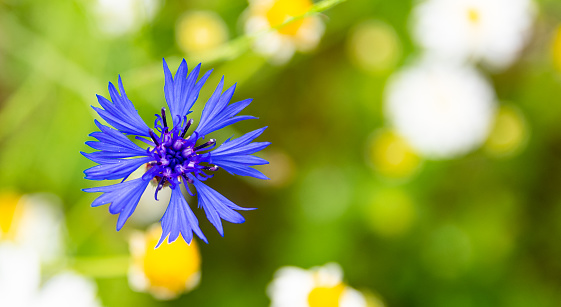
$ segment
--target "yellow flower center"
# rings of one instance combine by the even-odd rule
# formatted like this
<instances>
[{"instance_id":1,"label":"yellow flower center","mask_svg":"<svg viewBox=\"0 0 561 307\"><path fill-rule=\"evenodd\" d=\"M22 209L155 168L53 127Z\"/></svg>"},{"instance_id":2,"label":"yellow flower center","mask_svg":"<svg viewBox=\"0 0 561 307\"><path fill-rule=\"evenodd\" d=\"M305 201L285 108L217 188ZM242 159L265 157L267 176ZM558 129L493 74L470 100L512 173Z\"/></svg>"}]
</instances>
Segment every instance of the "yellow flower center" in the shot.
<instances>
[{"instance_id":1,"label":"yellow flower center","mask_svg":"<svg viewBox=\"0 0 561 307\"><path fill-rule=\"evenodd\" d=\"M17 206L20 199L20 196L14 193L8 192L2 192L0 195L0 237L7 239L13 239L15 233L15 229L20 218L21 213Z\"/></svg>"},{"instance_id":2,"label":"yellow flower center","mask_svg":"<svg viewBox=\"0 0 561 307\"><path fill-rule=\"evenodd\" d=\"M312 6L312 2L308 0L276 0L266 13L266 17L271 27L279 26L289 19L306 13ZM304 22L304 19L299 19L279 29L278 32L285 35L295 36Z\"/></svg>"},{"instance_id":3,"label":"yellow flower center","mask_svg":"<svg viewBox=\"0 0 561 307\"><path fill-rule=\"evenodd\" d=\"M480 14L477 9L471 8L468 11L467 16L468 14L468 19L471 23L475 24L479 22L480 20Z\"/></svg>"},{"instance_id":4,"label":"yellow flower center","mask_svg":"<svg viewBox=\"0 0 561 307\"><path fill-rule=\"evenodd\" d=\"M345 288L343 284L340 283L332 287L316 287L309 293L308 298L308 303L310 307L338 307L340 299Z\"/></svg>"},{"instance_id":5,"label":"yellow flower center","mask_svg":"<svg viewBox=\"0 0 561 307\"><path fill-rule=\"evenodd\" d=\"M144 274L150 282L150 287L163 288L177 294L194 287L193 281L198 279L198 274L200 271L201 260L198 247L196 241L192 240L191 245L187 245L180 234L176 241L170 244L164 243L156 249L154 247L157 243L162 229L157 229L147 234L146 247L143 262L143 266Z\"/></svg>"}]
</instances>

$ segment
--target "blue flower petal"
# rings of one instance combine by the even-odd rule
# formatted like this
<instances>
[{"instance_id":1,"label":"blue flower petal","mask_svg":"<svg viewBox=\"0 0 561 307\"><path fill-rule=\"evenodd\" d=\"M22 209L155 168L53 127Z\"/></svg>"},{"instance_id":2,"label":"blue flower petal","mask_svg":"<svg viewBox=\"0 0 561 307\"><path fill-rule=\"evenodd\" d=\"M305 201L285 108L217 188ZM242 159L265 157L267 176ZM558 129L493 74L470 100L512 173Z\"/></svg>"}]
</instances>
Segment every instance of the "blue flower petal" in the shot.
<instances>
[{"instance_id":1,"label":"blue flower petal","mask_svg":"<svg viewBox=\"0 0 561 307\"><path fill-rule=\"evenodd\" d=\"M214 162L214 164L218 165L222 168L229 173L233 175L248 176L264 180L269 180L269 178L259 171L247 165L239 163L234 163L228 162L221 161L217 162Z\"/></svg>"},{"instance_id":2,"label":"blue flower petal","mask_svg":"<svg viewBox=\"0 0 561 307\"><path fill-rule=\"evenodd\" d=\"M187 115L195 102L198 98L201 89L204 84L213 70L208 71L197 81L200 71L201 64L198 64L187 76L188 68L185 59L183 59L176 73L174 79L164 58L163 63L165 79L164 91L166 100L173 120L174 127L180 125L185 115Z\"/></svg>"},{"instance_id":3,"label":"blue flower petal","mask_svg":"<svg viewBox=\"0 0 561 307\"><path fill-rule=\"evenodd\" d=\"M197 195L199 204L199 207L203 207L208 220L213 224L222 237L224 233L221 221L223 219L232 223L242 223L246 221L243 216L234 210L254 210L254 208L245 208L238 206L216 191L209 187L193 176L190 176L197 191Z\"/></svg>"},{"instance_id":4,"label":"blue flower petal","mask_svg":"<svg viewBox=\"0 0 561 307\"><path fill-rule=\"evenodd\" d=\"M224 155L242 152L246 152L247 147L253 140L261 135L268 127L264 127L259 129L249 132L240 137L233 140L226 140L223 144L213 151L213 155ZM268 142L263 142L261 143L252 143L255 144L259 144L266 147L271 144ZM250 152L253 153L261 149L257 149L256 151Z\"/></svg>"},{"instance_id":5,"label":"blue flower petal","mask_svg":"<svg viewBox=\"0 0 561 307\"><path fill-rule=\"evenodd\" d=\"M197 219L181 192L180 185L178 184L173 188L170 202L161 220L163 233L156 247L157 249L164 241L169 234L168 243L174 242L178 237L180 232L186 243L190 244L193 237L193 232L195 232L204 242L209 243L199 227Z\"/></svg>"},{"instance_id":6,"label":"blue flower petal","mask_svg":"<svg viewBox=\"0 0 561 307\"><path fill-rule=\"evenodd\" d=\"M149 162L154 158L150 157L147 157L131 159L110 159L102 158L85 153L81 153L94 162L101 164L85 170L84 173L87 176L84 178L91 180L110 180L126 178L128 176L142 165Z\"/></svg>"},{"instance_id":7,"label":"blue flower petal","mask_svg":"<svg viewBox=\"0 0 561 307\"><path fill-rule=\"evenodd\" d=\"M124 133L129 134L149 137L149 129L145 122L141 118L131 102L126 95L121 78L119 75L119 88L121 92L120 96L114 85L110 82L108 88L112 102L102 96L97 95L98 101L102 107L102 108L93 107L94 110L108 123L115 128Z\"/></svg>"},{"instance_id":8,"label":"blue flower petal","mask_svg":"<svg viewBox=\"0 0 561 307\"><path fill-rule=\"evenodd\" d=\"M250 104L252 100L248 99L228 105L234 93L236 86L236 84L229 88L221 95L224 84L224 76L222 78L213 94L204 107L198 127L195 131L202 137L214 131L218 130L242 120L252 119L257 118L252 116L235 116L248 105Z\"/></svg>"},{"instance_id":9,"label":"blue flower petal","mask_svg":"<svg viewBox=\"0 0 561 307\"><path fill-rule=\"evenodd\" d=\"M94 120L95 124L102 131L89 134L99 141L89 141L85 143L91 147L100 151L89 154L88 158L91 159L96 157L108 159L111 158L127 158L139 156L147 156L146 150L141 148L130 140L120 132L107 126L102 125L98 120Z\"/></svg>"},{"instance_id":10,"label":"blue flower petal","mask_svg":"<svg viewBox=\"0 0 561 307\"><path fill-rule=\"evenodd\" d=\"M268 164L266 160L250 155L261 150L270 145L270 142L256 142L252 143L253 140L263 133L263 132L267 127L262 128L248 133L239 138L232 140L229 139L215 150L210 152L210 158L208 158L208 162L219 166L231 174L254 177L260 179L269 179L259 171L252 168L250 166Z\"/></svg>"},{"instance_id":11,"label":"blue flower petal","mask_svg":"<svg viewBox=\"0 0 561 307\"><path fill-rule=\"evenodd\" d=\"M116 228L118 232L124 225L127 219L132 215L143 193L151 179L152 178L140 178L107 186L84 189L84 191L92 193L97 192L102 192L103 194L98 197L91 205L93 207L109 204L109 212L112 214L119 214Z\"/></svg>"},{"instance_id":12,"label":"blue flower petal","mask_svg":"<svg viewBox=\"0 0 561 307\"><path fill-rule=\"evenodd\" d=\"M270 163L266 160L262 158L250 155L222 155L224 156L217 157L214 159L212 158L208 160L217 161L235 163L247 165L263 165L268 164Z\"/></svg>"}]
</instances>

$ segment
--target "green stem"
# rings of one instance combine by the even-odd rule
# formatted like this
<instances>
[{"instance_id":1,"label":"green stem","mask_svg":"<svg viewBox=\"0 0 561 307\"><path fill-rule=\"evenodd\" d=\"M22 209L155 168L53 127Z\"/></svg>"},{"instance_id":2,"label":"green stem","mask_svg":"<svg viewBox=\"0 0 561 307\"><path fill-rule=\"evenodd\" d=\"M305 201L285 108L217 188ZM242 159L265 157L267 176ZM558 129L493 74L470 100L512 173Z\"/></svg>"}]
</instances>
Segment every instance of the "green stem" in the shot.
<instances>
[{"instance_id":1,"label":"green stem","mask_svg":"<svg viewBox=\"0 0 561 307\"><path fill-rule=\"evenodd\" d=\"M324 0L314 5L308 14L314 14L322 12L331 8L346 1L347 0Z\"/></svg>"},{"instance_id":2,"label":"green stem","mask_svg":"<svg viewBox=\"0 0 561 307\"><path fill-rule=\"evenodd\" d=\"M83 275L95 278L110 278L126 276L128 271L131 259L129 255L117 255L119 256L103 257L79 257L73 259L72 269L73 269Z\"/></svg>"}]
</instances>

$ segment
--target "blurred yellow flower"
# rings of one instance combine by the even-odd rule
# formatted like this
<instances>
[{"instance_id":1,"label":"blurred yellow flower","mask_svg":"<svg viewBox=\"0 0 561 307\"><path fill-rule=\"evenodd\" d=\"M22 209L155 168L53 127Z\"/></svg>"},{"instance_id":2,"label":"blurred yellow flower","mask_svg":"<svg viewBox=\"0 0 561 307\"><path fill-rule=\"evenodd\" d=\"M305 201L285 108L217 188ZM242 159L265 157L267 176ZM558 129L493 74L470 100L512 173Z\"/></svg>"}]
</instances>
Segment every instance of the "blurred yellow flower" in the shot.
<instances>
[{"instance_id":1,"label":"blurred yellow flower","mask_svg":"<svg viewBox=\"0 0 561 307\"><path fill-rule=\"evenodd\" d=\"M376 171L382 175L391 178L403 178L408 177L415 173L420 166L421 160L410 145L400 136L392 130L383 129L374 133L368 145L368 159Z\"/></svg>"},{"instance_id":2,"label":"blurred yellow flower","mask_svg":"<svg viewBox=\"0 0 561 307\"><path fill-rule=\"evenodd\" d=\"M132 262L129 271L129 284L134 290L151 293L154 297L163 300L175 298L181 294L192 290L199 284L201 275L201 259L198 246L194 239L189 246L180 236L174 243L167 244L163 244L157 249L154 248L157 244L162 231L158 224L150 228L146 233L134 233L130 241L130 249L132 258Z\"/></svg>"},{"instance_id":3,"label":"blurred yellow flower","mask_svg":"<svg viewBox=\"0 0 561 307\"><path fill-rule=\"evenodd\" d=\"M259 37L255 42L254 47L257 52L270 58L271 62L275 64L284 64L292 57L295 51L306 52L315 48L319 42L324 30L323 24L318 16L308 16L294 21L274 31ZM268 30L281 25L292 17L300 16L309 11L313 4L310 0L251 0L246 16L245 27L246 33L253 34Z\"/></svg>"},{"instance_id":4,"label":"blurred yellow flower","mask_svg":"<svg viewBox=\"0 0 561 307\"><path fill-rule=\"evenodd\" d=\"M22 195L9 191L0 191L0 241L8 241L20 247L27 248L36 252L39 256L41 261L48 262L53 260L62 255L63 232L63 225L62 221L63 215L60 209L59 199L55 196L50 194L40 194Z\"/></svg>"},{"instance_id":5,"label":"blurred yellow flower","mask_svg":"<svg viewBox=\"0 0 561 307\"><path fill-rule=\"evenodd\" d=\"M501 106L496 115L493 128L486 142L485 147L489 153L499 156L511 155L517 152L522 148L526 141L528 136L528 130L526 126L526 122L520 110L512 106Z\"/></svg>"},{"instance_id":6,"label":"blurred yellow flower","mask_svg":"<svg viewBox=\"0 0 561 307\"><path fill-rule=\"evenodd\" d=\"M228 39L228 31L227 26L218 14L212 11L191 11L179 17L176 27L176 38L179 46L185 53L195 53L207 51L218 47L225 43Z\"/></svg>"},{"instance_id":7,"label":"blurred yellow flower","mask_svg":"<svg viewBox=\"0 0 561 307\"><path fill-rule=\"evenodd\" d=\"M312 289L308 296L308 303L310 307L335 307L339 306L339 302L342 295L346 287L341 283L331 286L320 286Z\"/></svg>"},{"instance_id":8,"label":"blurred yellow flower","mask_svg":"<svg viewBox=\"0 0 561 307\"><path fill-rule=\"evenodd\" d=\"M285 267L281 268L276 272L273 280L268 288L268 294L271 299L271 307L367 307L366 299L362 293L350 287L342 282L343 272L339 265L335 263L329 263L321 267L315 267L307 270L295 267Z\"/></svg>"},{"instance_id":9,"label":"blurred yellow flower","mask_svg":"<svg viewBox=\"0 0 561 307\"><path fill-rule=\"evenodd\" d=\"M376 72L387 71L395 66L401 55L401 44L397 35L391 26L383 22L375 20L370 20L359 23L351 30L347 44L347 51L352 62L358 67L367 71Z\"/></svg>"},{"instance_id":10,"label":"blurred yellow flower","mask_svg":"<svg viewBox=\"0 0 561 307\"><path fill-rule=\"evenodd\" d=\"M266 17L271 27L277 27L281 25L286 21L292 17L305 14L312 6L312 2L308 0L278 0L273 2L266 12ZM304 19L300 19L278 29L278 32L282 34L295 36L304 23Z\"/></svg>"},{"instance_id":11,"label":"blurred yellow flower","mask_svg":"<svg viewBox=\"0 0 561 307\"><path fill-rule=\"evenodd\" d=\"M416 217L416 213L413 201L406 192L400 189L389 189L387 190L380 190L373 193L373 197L368 207L366 216L372 229L378 234L385 237L395 237L401 235L410 229Z\"/></svg>"},{"instance_id":12,"label":"blurred yellow flower","mask_svg":"<svg viewBox=\"0 0 561 307\"><path fill-rule=\"evenodd\" d=\"M8 239L13 240L15 232L15 228L17 228L17 222L21 217L21 213L17 205L20 199L20 195L10 191L0 192L0 239L4 240ZM12 227L12 225L16 225L16 226Z\"/></svg>"}]
</instances>

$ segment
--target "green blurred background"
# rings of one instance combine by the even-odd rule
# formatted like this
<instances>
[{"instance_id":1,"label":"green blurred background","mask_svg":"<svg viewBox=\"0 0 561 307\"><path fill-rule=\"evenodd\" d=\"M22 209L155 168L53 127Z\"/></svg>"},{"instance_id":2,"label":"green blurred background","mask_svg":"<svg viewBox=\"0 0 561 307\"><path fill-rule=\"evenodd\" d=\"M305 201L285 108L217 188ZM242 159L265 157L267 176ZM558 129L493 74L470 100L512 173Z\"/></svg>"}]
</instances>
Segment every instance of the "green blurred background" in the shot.
<instances>
[{"instance_id":1,"label":"green blurred background","mask_svg":"<svg viewBox=\"0 0 561 307\"><path fill-rule=\"evenodd\" d=\"M126 262L115 262L104 270L83 270L96 279L103 306L265 306L269 304L265 289L280 266L294 265L306 268L334 261L343 267L346 282L357 289L379 294L387 306L561 306L561 136L561 73L554 64L561 61L561 55L552 51L557 26L561 21L561 1L554 0L537 1L538 13L530 40L516 63L501 73L486 72L501 101L507 101L524 115L528 139L514 155L496 156L481 148L455 160L423 161L415 173L405 178L389 178L370 166L369 141L376 130L387 126L382 111L384 85L389 75L420 52L410 38L408 18L413 5L411 1L350 0L321 13L326 30L315 52L296 55L286 65L273 65L249 49L203 62L203 70L215 68L195 108L195 119L223 74L227 85L239 82L234 99L255 98L253 103L245 112L261 119L240 123L217 134L219 142L233 134L269 126L260 140L273 142L263 154L272 164L261 169L274 180L264 183L220 173L210 184L239 205L260 209L243 213L247 221L242 225L225 224L225 238L221 238L199 210L195 210L210 244L201 244L202 280L198 288L172 301L157 301L148 294L132 292L127 283ZM3 0L0 4L0 187L24 193L51 192L63 199L68 231L68 266L85 259L110 259L128 256L128 236L133 229L143 229L143 223L130 222L119 232L115 231L116 218L104 208L89 208L94 196L80 190L97 184L83 179L83 170L94 165L78 153L90 150L83 144L94 129L92 105L97 105L95 94L107 95L107 81L116 82L120 73L128 95L147 124L164 104L161 58L165 57L173 71L184 56L191 68L203 57L190 57L177 43L176 23L183 14L195 10L215 11L224 21L231 39L244 35L240 17L249 4L242 0L162 1L152 20L127 33L116 35L103 34L89 1ZM353 57L352 35L359 23L376 21L393 29L392 56L379 70L364 69Z\"/></svg>"}]
</instances>

